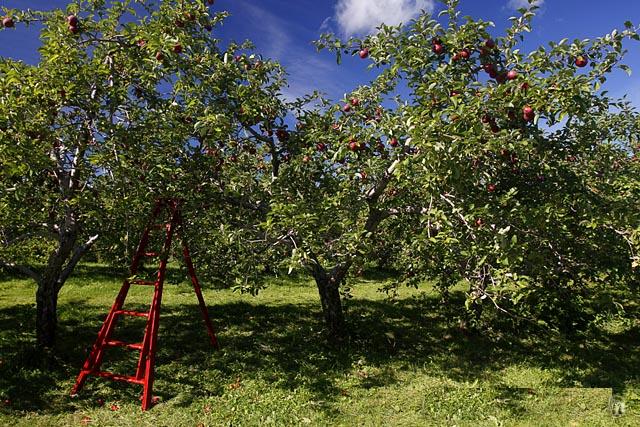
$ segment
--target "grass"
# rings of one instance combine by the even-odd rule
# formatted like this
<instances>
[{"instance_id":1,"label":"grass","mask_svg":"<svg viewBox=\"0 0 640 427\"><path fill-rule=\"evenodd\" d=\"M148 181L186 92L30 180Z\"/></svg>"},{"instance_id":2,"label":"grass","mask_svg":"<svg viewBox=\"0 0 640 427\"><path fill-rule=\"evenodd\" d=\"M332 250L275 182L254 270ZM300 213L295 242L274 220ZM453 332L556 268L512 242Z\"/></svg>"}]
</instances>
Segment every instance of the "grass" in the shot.
<instances>
[{"instance_id":1,"label":"grass","mask_svg":"<svg viewBox=\"0 0 640 427\"><path fill-rule=\"evenodd\" d=\"M640 426L640 329L635 302L626 300L627 316L609 317L571 338L511 326L502 320L484 334L472 334L458 327L459 304L444 307L429 286L401 290L398 302L390 303L377 290L385 278L378 276L353 283L353 298L345 303L352 334L348 343L337 347L326 343L314 284L304 279L275 279L257 298L217 289L204 292L222 347L217 353L210 348L193 293L187 282L169 283L165 286L154 392L160 403L144 414L139 407L140 387L92 378L75 400L68 396L73 380L121 283L122 273L97 265L84 265L60 292L58 350L45 365L34 349L34 285L30 281L0 275L0 399L0 425L24 426L43 425L129 425L152 426L241 425L484 426ZM135 352L109 353L106 367L120 373L134 372ZM143 331L139 318L118 329L121 338L134 341ZM130 293L130 307L142 306L150 302L150 289L141 286ZM623 415L611 414L623 405Z\"/></svg>"}]
</instances>

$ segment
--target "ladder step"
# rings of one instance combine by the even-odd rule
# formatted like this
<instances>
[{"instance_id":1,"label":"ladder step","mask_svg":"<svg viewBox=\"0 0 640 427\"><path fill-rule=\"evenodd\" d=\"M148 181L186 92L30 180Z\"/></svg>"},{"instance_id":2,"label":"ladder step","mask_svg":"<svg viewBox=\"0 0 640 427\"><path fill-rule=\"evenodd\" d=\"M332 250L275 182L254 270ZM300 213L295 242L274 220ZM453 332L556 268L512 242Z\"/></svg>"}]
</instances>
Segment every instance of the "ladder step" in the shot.
<instances>
[{"instance_id":1,"label":"ladder step","mask_svg":"<svg viewBox=\"0 0 640 427\"><path fill-rule=\"evenodd\" d=\"M109 340L104 342L105 345L111 347L124 347L128 349L137 350L142 350L143 345L140 341L140 343L128 343L123 341L115 340Z\"/></svg>"},{"instance_id":2,"label":"ladder step","mask_svg":"<svg viewBox=\"0 0 640 427\"><path fill-rule=\"evenodd\" d=\"M121 381L130 383L141 384L145 383L143 379L138 379L134 376L122 375L106 371L99 371L97 372L89 372L89 374L100 377L110 379L116 381Z\"/></svg>"},{"instance_id":3,"label":"ladder step","mask_svg":"<svg viewBox=\"0 0 640 427\"><path fill-rule=\"evenodd\" d=\"M155 286L157 282L153 281L148 281L139 279L135 279L130 281L131 284L143 285L148 286Z\"/></svg>"},{"instance_id":4,"label":"ladder step","mask_svg":"<svg viewBox=\"0 0 640 427\"><path fill-rule=\"evenodd\" d=\"M115 313L117 315L124 315L140 317L148 317L150 313L146 312L143 312L127 310L116 310Z\"/></svg>"}]
</instances>

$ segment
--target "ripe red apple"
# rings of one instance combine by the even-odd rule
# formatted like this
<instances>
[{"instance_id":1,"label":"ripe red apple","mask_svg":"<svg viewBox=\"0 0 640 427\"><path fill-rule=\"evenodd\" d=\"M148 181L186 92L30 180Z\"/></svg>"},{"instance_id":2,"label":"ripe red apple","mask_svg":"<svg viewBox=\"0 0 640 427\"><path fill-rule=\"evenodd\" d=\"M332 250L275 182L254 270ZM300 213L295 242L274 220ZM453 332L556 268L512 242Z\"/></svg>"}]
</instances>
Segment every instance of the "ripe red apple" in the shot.
<instances>
[{"instance_id":1,"label":"ripe red apple","mask_svg":"<svg viewBox=\"0 0 640 427\"><path fill-rule=\"evenodd\" d=\"M343 112L348 113L351 109L351 105L347 103L346 105L345 103L342 109Z\"/></svg>"},{"instance_id":2,"label":"ripe red apple","mask_svg":"<svg viewBox=\"0 0 640 427\"><path fill-rule=\"evenodd\" d=\"M333 123L332 125L332 129L336 131L340 130L340 125L337 123Z\"/></svg>"},{"instance_id":3,"label":"ripe red apple","mask_svg":"<svg viewBox=\"0 0 640 427\"><path fill-rule=\"evenodd\" d=\"M194 21L196 18L194 14L190 12L186 12L185 15L186 19L190 21Z\"/></svg>"},{"instance_id":4,"label":"ripe red apple","mask_svg":"<svg viewBox=\"0 0 640 427\"><path fill-rule=\"evenodd\" d=\"M477 218L475 222L475 224L477 227L481 227L484 223L483 219L481 218Z\"/></svg>"},{"instance_id":5,"label":"ripe red apple","mask_svg":"<svg viewBox=\"0 0 640 427\"><path fill-rule=\"evenodd\" d=\"M529 122L533 121L535 117L535 113L532 107L528 106L523 107L523 119L528 122Z\"/></svg>"},{"instance_id":6,"label":"ripe red apple","mask_svg":"<svg viewBox=\"0 0 640 427\"><path fill-rule=\"evenodd\" d=\"M103 406L105 402L104 401L102 398L98 398L96 401L96 402L98 405L99 406Z\"/></svg>"},{"instance_id":7,"label":"ripe red apple","mask_svg":"<svg viewBox=\"0 0 640 427\"><path fill-rule=\"evenodd\" d=\"M399 143L397 139L398 138L393 137L389 140L389 145L392 147L396 147L400 144Z\"/></svg>"},{"instance_id":8,"label":"ripe red apple","mask_svg":"<svg viewBox=\"0 0 640 427\"><path fill-rule=\"evenodd\" d=\"M173 46L173 52L177 54L180 54L182 51L182 45L178 43Z\"/></svg>"},{"instance_id":9,"label":"ripe red apple","mask_svg":"<svg viewBox=\"0 0 640 427\"><path fill-rule=\"evenodd\" d=\"M358 98L353 97L353 98L350 99L350 104L355 107L356 106L358 106L360 102Z\"/></svg>"},{"instance_id":10,"label":"ripe red apple","mask_svg":"<svg viewBox=\"0 0 640 427\"><path fill-rule=\"evenodd\" d=\"M575 59L575 65L580 68L587 66L588 60L585 56L581 55Z\"/></svg>"},{"instance_id":11,"label":"ripe red apple","mask_svg":"<svg viewBox=\"0 0 640 427\"><path fill-rule=\"evenodd\" d=\"M356 151L359 149L359 142L353 139L349 141L349 148L350 150L355 152Z\"/></svg>"},{"instance_id":12,"label":"ripe red apple","mask_svg":"<svg viewBox=\"0 0 640 427\"><path fill-rule=\"evenodd\" d=\"M162 61L164 58L164 54L160 51L158 51L155 56L155 57L158 61Z\"/></svg>"},{"instance_id":13,"label":"ripe red apple","mask_svg":"<svg viewBox=\"0 0 640 427\"><path fill-rule=\"evenodd\" d=\"M8 17L4 17L2 21L2 25L6 28L13 28L15 25L13 20L11 17L7 16Z\"/></svg>"},{"instance_id":14,"label":"ripe red apple","mask_svg":"<svg viewBox=\"0 0 640 427\"><path fill-rule=\"evenodd\" d=\"M459 52L460 57L464 59L468 59L470 57L470 53L471 54L469 49L466 48Z\"/></svg>"},{"instance_id":15,"label":"ripe red apple","mask_svg":"<svg viewBox=\"0 0 640 427\"><path fill-rule=\"evenodd\" d=\"M78 26L79 21L76 15L70 15L68 16L67 17L67 21L68 25L76 27Z\"/></svg>"},{"instance_id":16,"label":"ripe red apple","mask_svg":"<svg viewBox=\"0 0 640 427\"><path fill-rule=\"evenodd\" d=\"M302 158L303 163L307 163L312 159L307 155L303 156L303 160Z\"/></svg>"},{"instance_id":17,"label":"ripe red apple","mask_svg":"<svg viewBox=\"0 0 640 427\"><path fill-rule=\"evenodd\" d=\"M79 29L77 26L73 26L69 25L68 28L69 31L73 34L78 34L80 30Z\"/></svg>"},{"instance_id":18,"label":"ripe red apple","mask_svg":"<svg viewBox=\"0 0 640 427\"><path fill-rule=\"evenodd\" d=\"M493 39L489 38L485 40L484 44L486 48L491 49L495 48L495 43Z\"/></svg>"},{"instance_id":19,"label":"ripe red apple","mask_svg":"<svg viewBox=\"0 0 640 427\"><path fill-rule=\"evenodd\" d=\"M493 133L497 133L501 130L500 129L497 124L493 119L490 123L490 128Z\"/></svg>"},{"instance_id":20,"label":"ripe red apple","mask_svg":"<svg viewBox=\"0 0 640 427\"><path fill-rule=\"evenodd\" d=\"M496 185L492 183L491 183L487 185L487 191L490 192L494 192L496 189Z\"/></svg>"},{"instance_id":21,"label":"ripe red apple","mask_svg":"<svg viewBox=\"0 0 640 427\"><path fill-rule=\"evenodd\" d=\"M488 124L489 123L492 121L491 116L487 114L484 114L481 118L482 123Z\"/></svg>"},{"instance_id":22,"label":"ripe red apple","mask_svg":"<svg viewBox=\"0 0 640 427\"><path fill-rule=\"evenodd\" d=\"M530 84L529 86L528 82L524 82L520 87L521 89L525 91L529 89L530 88Z\"/></svg>"},{"instance_id":23,"label":"ripe red apple","mask_svg":"<svg viewBox=\"0 0 640 427\"><path fill-rule=\"evenodd\" d=\"M517 71L513 70L511 70L507 73L506 78L509 80L514 80L516 79L518 75Z\"/></svg>"},{"instance_id":24,"label":"ripe red apple","mask_svg":"<svg viewBox=\"0 0 640 427\"><path fill-rule=\"evenodd\" d=\"M140 47L142 47L146 46L147 41L144 39L140 39L137 41L137 45Z\"/></svg>"},{"instance_id":25,"label":"ripe red apple","mask_svg":"<svg viewBox=\"0 0 640 427\"><path fill-rule=\"evenodd\" d=\"M459 61L461 58L459 53L457 53L453 55L452 58L453 61Z\"/></svg>"},{"instance_id":26,"label":"ripe red apple","mask_svg":"<svg viewBox=\"0 0 640 427\"><path fill-rule=\"evenodd\" d=\"M506 81L507 77L506 78L506 73L502 72L499 72L495 77L496 81L500 84L502 84Z\"/></svg>"},{"instance_id":27,"label":"ripe red apple","mask_svg":"<svg viewBox=\"0 0 640 427\"><path fill-rule=\"evenodd\" d=\"M321 142L316 145L317 152L318 151L325 151L326 147L327 146L323 143Z\"/></svg>"},{"instance_id":28,"label":"ripe red apple","mask_svg":"<svg viewBox=\"0 0 640 427\"><path fill-rule=\"evenodd\" d=\"M444 46L441 44L437 43L433 45L432 49L435 54L440 55L443 53L444 53Z\"/></svg>"},{"instance_id":29,"label":"ripe red apple","mask_svg":"<svg viewBox=\"0 0 640 427\"><path fill-rule=\"evenodd\" d=\"M359 57L362 59L366 59L369 55L369 50L368 48L364 48L359 51Z\"/></svg>"},{"instance_id":30,"label":"ripe red apple","mask_svg":"<svg viewBox=\"0 0 640 427\"><path fill-rule=\"evenodd\" d=\"M121 408L118 405L114 404L113 403L110 407L110 410L113 411L117 411Z\"/></svg>"}]
</instances>

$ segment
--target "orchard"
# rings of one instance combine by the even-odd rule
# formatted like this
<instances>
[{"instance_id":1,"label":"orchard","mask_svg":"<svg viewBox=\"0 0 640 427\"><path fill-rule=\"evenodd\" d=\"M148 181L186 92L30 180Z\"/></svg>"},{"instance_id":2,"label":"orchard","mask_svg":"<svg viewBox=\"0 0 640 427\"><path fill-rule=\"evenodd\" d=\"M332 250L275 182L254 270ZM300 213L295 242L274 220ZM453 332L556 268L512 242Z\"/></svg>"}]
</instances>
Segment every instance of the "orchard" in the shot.
<instances>
[{"instance_id":1,"label":"orchard","mask_svg":"<svg viewBox=\"0 0 640 427\"><path fill-rule=\"evenodd\" d=\"M293 100L282 97L288 78L284 67L256 51L252 43L223 42L218 35L228 14L212 1L74 1L61 10L4 9L0 33L38 28L41 43L37 65L0 56L0 268L4 278L24 278L35 284L29 316L37 358L51 360L79 329L58 328L60 291L88 265L103 265L115 281L134 255L140 234L156 199L179 199L183 205L186 235L216 323L216 298L222 291L246 300L246 319L262 316L258 301L263 293L284 299L301 317L318 314L309 328L326 351L352 357L364 334L386 342L393 353L399 335L411 336L409 323L393 333L363 328L364 311L352 315L353 288L362 285L362 276L385 274L375 293L397 318L427 321L434 313L416 313L396 300L400 294L429 288L434 294L434 310L469 337L503 335L510 326L573 338L590 330L609 313L634 313L636 305L617 302L636 299L640 281L640 161L640 116L632 103L606 92L608 77L619 71L631 72L624 62L627 46L640 40L639 29L630 22L597 39L551 41L534 49L523 49L538 9L533 2L519 12L501 34L490 21L463 16L456 0L444 1L438 14L423 12L403 26L382 25L368 36L345 38L328 32L314 42L317 50L334 55L338 62L357 61L367 67L370 80L333 101L315 93ZM315 302L310 305L270 284L285 277L313 290ZM268 337L256 344L270 359L274 352ZM225 317L221 336L233 329L234 315ZM242 388L240 376L228 387L235 392ZM276 328L291 328L275 319ZM229 337L229 346L243 346ZM242 367L248 360L231 360Z\"/></svg>"}]
</instances>

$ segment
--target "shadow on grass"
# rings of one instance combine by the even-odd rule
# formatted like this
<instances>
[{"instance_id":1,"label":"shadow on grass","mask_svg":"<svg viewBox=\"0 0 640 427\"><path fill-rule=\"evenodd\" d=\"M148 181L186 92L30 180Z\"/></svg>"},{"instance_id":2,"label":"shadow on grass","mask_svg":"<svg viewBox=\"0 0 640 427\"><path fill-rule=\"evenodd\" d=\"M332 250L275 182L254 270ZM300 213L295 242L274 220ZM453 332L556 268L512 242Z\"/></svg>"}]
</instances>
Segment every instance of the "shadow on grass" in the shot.
<instances>
[{"instance_id":1,"label":"shadow on grass","mask_svg":"<svg viewBox=\"0 0 640 427\"><path fill-rule=\"evenodd\" d=\"M563 382L552 386L612 387L619 389L630 383L637 384L639 380L640 352L640 332L636 326L617 334L598 331L570 339L537 331L511 327L506 323L494 325L494 332L482 335L469 333L452 321L460 305L455 302L444 308L437 297L422 296L394 302L351 299L347 305L349 327L352 332L348 342L340 344L327 343L321 324L319 308L314 304L282 305L272 306L238 302L216 305L212 300L210 309L223 349L214 351L208 342L197 305L170 305L163 307L157 367L156 392L165 402L182 395L176 406L189 406L195 399L223 394L233 382L257 380L290 390L305 386L317 400L330 401L341 396L336 380L348 374L361 363L379 368L380 375L361 379L362 388L380 387L394 384L398 370L428 367L429 374L459 381L487 380L499 385L502 368L524 365L542 369L558 369L564 373ZM91 379L78 400L68 399L67 393L97 332L97 326L106 314L104 306L94 306L75 301L59 307L61 315L58 350L45 367L41 355L34 351L33 326L33 307L27 304L0 309L0 397L11 400L11 410L35 410L45 413L69 412L91 402L97 390L117 394L120 399L136 399L140 391L139 387ZM104 367L123 374L133 373L136 353L122 353ZM511 400L510 409L516 415L521 409L518 402L526 397L527 390L505 386L499 397ZM120 339L134 341L140 340L142 324L128 323L118 330Z\"/></svg>"}]
</instances>

